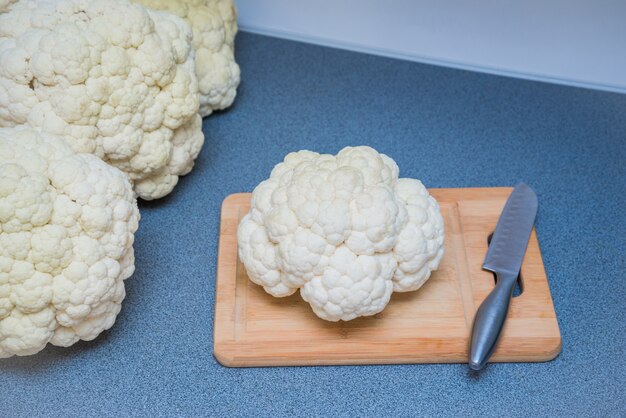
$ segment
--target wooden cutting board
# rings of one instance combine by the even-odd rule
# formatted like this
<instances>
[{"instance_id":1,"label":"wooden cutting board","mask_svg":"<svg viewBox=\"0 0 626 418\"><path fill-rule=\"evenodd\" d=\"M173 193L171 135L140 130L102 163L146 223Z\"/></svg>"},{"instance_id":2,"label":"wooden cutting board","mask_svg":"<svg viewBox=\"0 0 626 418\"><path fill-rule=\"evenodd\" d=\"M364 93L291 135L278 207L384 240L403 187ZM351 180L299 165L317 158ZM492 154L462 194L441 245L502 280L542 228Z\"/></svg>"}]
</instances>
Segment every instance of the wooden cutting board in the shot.
<instances>
[{"instance_id":1,"label":"wooden cutting board","mask_svg":"<svg viewBox=\"0 0 626 418\"><path fill-rule=\"evenodd\" d=\"M430 363L467 362L470 330L476 309L495 285L493 274L481 269L489 236L493 231L511 188L475 188L471 189L430 189L431 194L439 201L446 228L445 255L439 268L422 288L414 292L393 294L387 307L379 314L350 321L333 323L319 319L298 293L286 298L274 298L248 279L244 266L238 259L236 233L239 220L248 212L251 193L234 194L226 198L222 207L217 274L214 337L214 355L221 364L232 367L312 365ZM536 235L533 230L521 271L522 294L512 300L507 320L497 348L491 358L491 362L531 362L548 361L557 356L561 348L561 337Z\"/></svg>"}]
</instances>

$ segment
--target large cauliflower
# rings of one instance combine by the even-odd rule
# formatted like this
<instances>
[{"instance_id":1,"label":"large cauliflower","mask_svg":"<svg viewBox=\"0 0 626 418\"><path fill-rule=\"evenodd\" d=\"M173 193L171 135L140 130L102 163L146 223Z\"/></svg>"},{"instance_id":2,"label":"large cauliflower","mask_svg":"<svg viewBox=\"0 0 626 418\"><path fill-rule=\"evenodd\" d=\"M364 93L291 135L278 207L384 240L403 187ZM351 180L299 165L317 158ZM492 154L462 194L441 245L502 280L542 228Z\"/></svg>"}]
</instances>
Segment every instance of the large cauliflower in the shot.
<instances>
[{"instance_id":1,"label":"large cauliflower","mask_svg":"<svg viewBox=\"0 0 626 418\"><path fill-rule=\"evenodd\" d=\"M76 152L94 154L129 175L139 196L145 199L159 198L169 193L178 181L178 177L190 171L204 141L199 114L199 97L189 25L180 18L121 0L22 0L10 6L9 12L0 15L0 126L8 127L26 124L65 138Z\"/></svg>"},{"instance_id":2,"label":"large cauliflower","mask_svg":"<svg viewBox=\"0 0 626 418\"><path fill-rule=\"evenodd\" d=\"M385 308L393 291L403 292L419 289L438 266L443 254L444 226L438 204L417 179L398 179L399 169L392 159L368 147L346 147L335 156L305 151L289 154L282 163L276 165L269 178L258 185L253 192L250 211L240 222L238 232L239 255L252 281L264 287L267 292L278 297L288 296L299 289L304 300L308 302L319 317L329 321L346 320L376 314Z\"/></svg>"},{"instance_id":3,"label":"large cauliflower","mask_svg":"<svg viewBox=\"0 0 626 418\"><path fill-rule=\"evenodd\" d=\"M125 294L123 281L134 272L133 241L139 218L136 200L127 176L90 154L77 154L61 139L37 132L28 127L0 128L0 358L33 354L41 350L49 343L60 346L68 346L80 339L91 340L113 325Z\"/></svg>"},{"instance_id":4,"label":"large cauliflower","mask_svg":"<svg viewBox=\"0 0 626 418\"><path fill-rule=\"evenodd\" d=\"M235 98L240 79L240 70L234 58L234 39L237 32L237 15L232 0L134 0L148 7L169 12L186 19L190 24L193 30L193 46L196 51L196 59L195 68L199 83L200 97L200 116L208 116L215 110L224 109L230 106Z\"/></svg>"}]
</instances>

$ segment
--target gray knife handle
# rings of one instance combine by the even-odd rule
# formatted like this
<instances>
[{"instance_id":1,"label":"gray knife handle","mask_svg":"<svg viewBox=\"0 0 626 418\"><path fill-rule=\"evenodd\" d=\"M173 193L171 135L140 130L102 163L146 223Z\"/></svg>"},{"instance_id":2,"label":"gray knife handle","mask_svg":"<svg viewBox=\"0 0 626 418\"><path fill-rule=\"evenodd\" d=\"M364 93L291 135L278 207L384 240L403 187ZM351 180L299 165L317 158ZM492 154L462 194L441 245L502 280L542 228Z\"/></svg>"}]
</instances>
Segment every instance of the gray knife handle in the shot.
<instances>
[{"instance_id":1,"label":"gray knife handle","mask_svg":"<svg viewBox=\"0 0 626 418\"><path fill-rule=\"evenodd\" d=\"M506 318L511 298L517 279L517 274L502 274L498 273L498 279L495 287L482 303L476 313L472 331L469 362L469 367L473 370L481 370L485 365L493 352Z\"/></svg>"}]
</instances>

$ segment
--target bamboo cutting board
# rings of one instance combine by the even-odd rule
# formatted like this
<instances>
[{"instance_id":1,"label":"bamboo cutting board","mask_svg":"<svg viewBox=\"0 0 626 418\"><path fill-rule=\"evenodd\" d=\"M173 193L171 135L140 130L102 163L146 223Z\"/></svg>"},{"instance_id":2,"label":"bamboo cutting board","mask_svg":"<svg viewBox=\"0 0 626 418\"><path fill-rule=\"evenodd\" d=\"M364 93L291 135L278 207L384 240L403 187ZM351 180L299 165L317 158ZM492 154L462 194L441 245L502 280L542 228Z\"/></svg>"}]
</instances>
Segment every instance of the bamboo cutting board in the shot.
<instances>
[{"instance_id":1,"label":"bamboo cutting board","mask_svg":"<svg viewBox=\"0 0 626 418\"><path fill-rule=\"evenodd\" d=\"M298 293L286 298L274 298L248 279L245 269L237 255L237 224L249 209L250 193L233 194L225 199L222 208L217 274L214 337L214 355L222 365L234 367L315 365L429 363L467 362L470 330L476 309L495 285L493 274L481 269L488 241L512 188L475 188L471 189L431 189L430 193L439 201L446 228L445 254L439 268L422 288L414 292L393 294L385 310L379 314L350 321L333 323L319 319ZM561 350L561 338L536 234L533 230L521 271L522 294L512 299L507 320L498 345L490 362L535 362L552 360Z\"/></svg>"}]
</instances>

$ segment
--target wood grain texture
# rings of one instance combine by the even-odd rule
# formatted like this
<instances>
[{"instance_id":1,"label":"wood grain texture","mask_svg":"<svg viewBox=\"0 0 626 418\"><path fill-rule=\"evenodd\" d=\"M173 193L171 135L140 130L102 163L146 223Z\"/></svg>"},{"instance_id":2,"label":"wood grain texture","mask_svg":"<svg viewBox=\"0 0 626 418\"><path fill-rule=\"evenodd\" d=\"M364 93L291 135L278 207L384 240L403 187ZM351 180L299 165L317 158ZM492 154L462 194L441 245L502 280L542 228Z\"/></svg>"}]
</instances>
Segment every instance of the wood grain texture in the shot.
<instances>
[{"instance_id":1,"label":"wood grain texture","mask_svg":"<svg viewBox=\"0 0 626 418\"><path fill-rule=\"evenodd\" d=\"M274 298L248 279L245 269L237 255L237 228L239 220L248 212L251 193L230 194L223 202L222 209L217 274L214 334L214 355L222 365L234 367L317 365L429 363L467 362L470 330L476 309L494 286L494 275L480 268L487 249L487 238L494 228L512 188L476 188L471 189L430 189L431 194L439 201L446 228L445 254L439 268L422 288L415 292L394 293L384 311L376 315L347 322L329 322L319 319L297 293L286 298ZM535 231L533 230L521 271L523 293L512 301L502 336L490 362L529 362L548 361L557 356L561 348L561 337Z\"/></svg>"}]
</instances>

